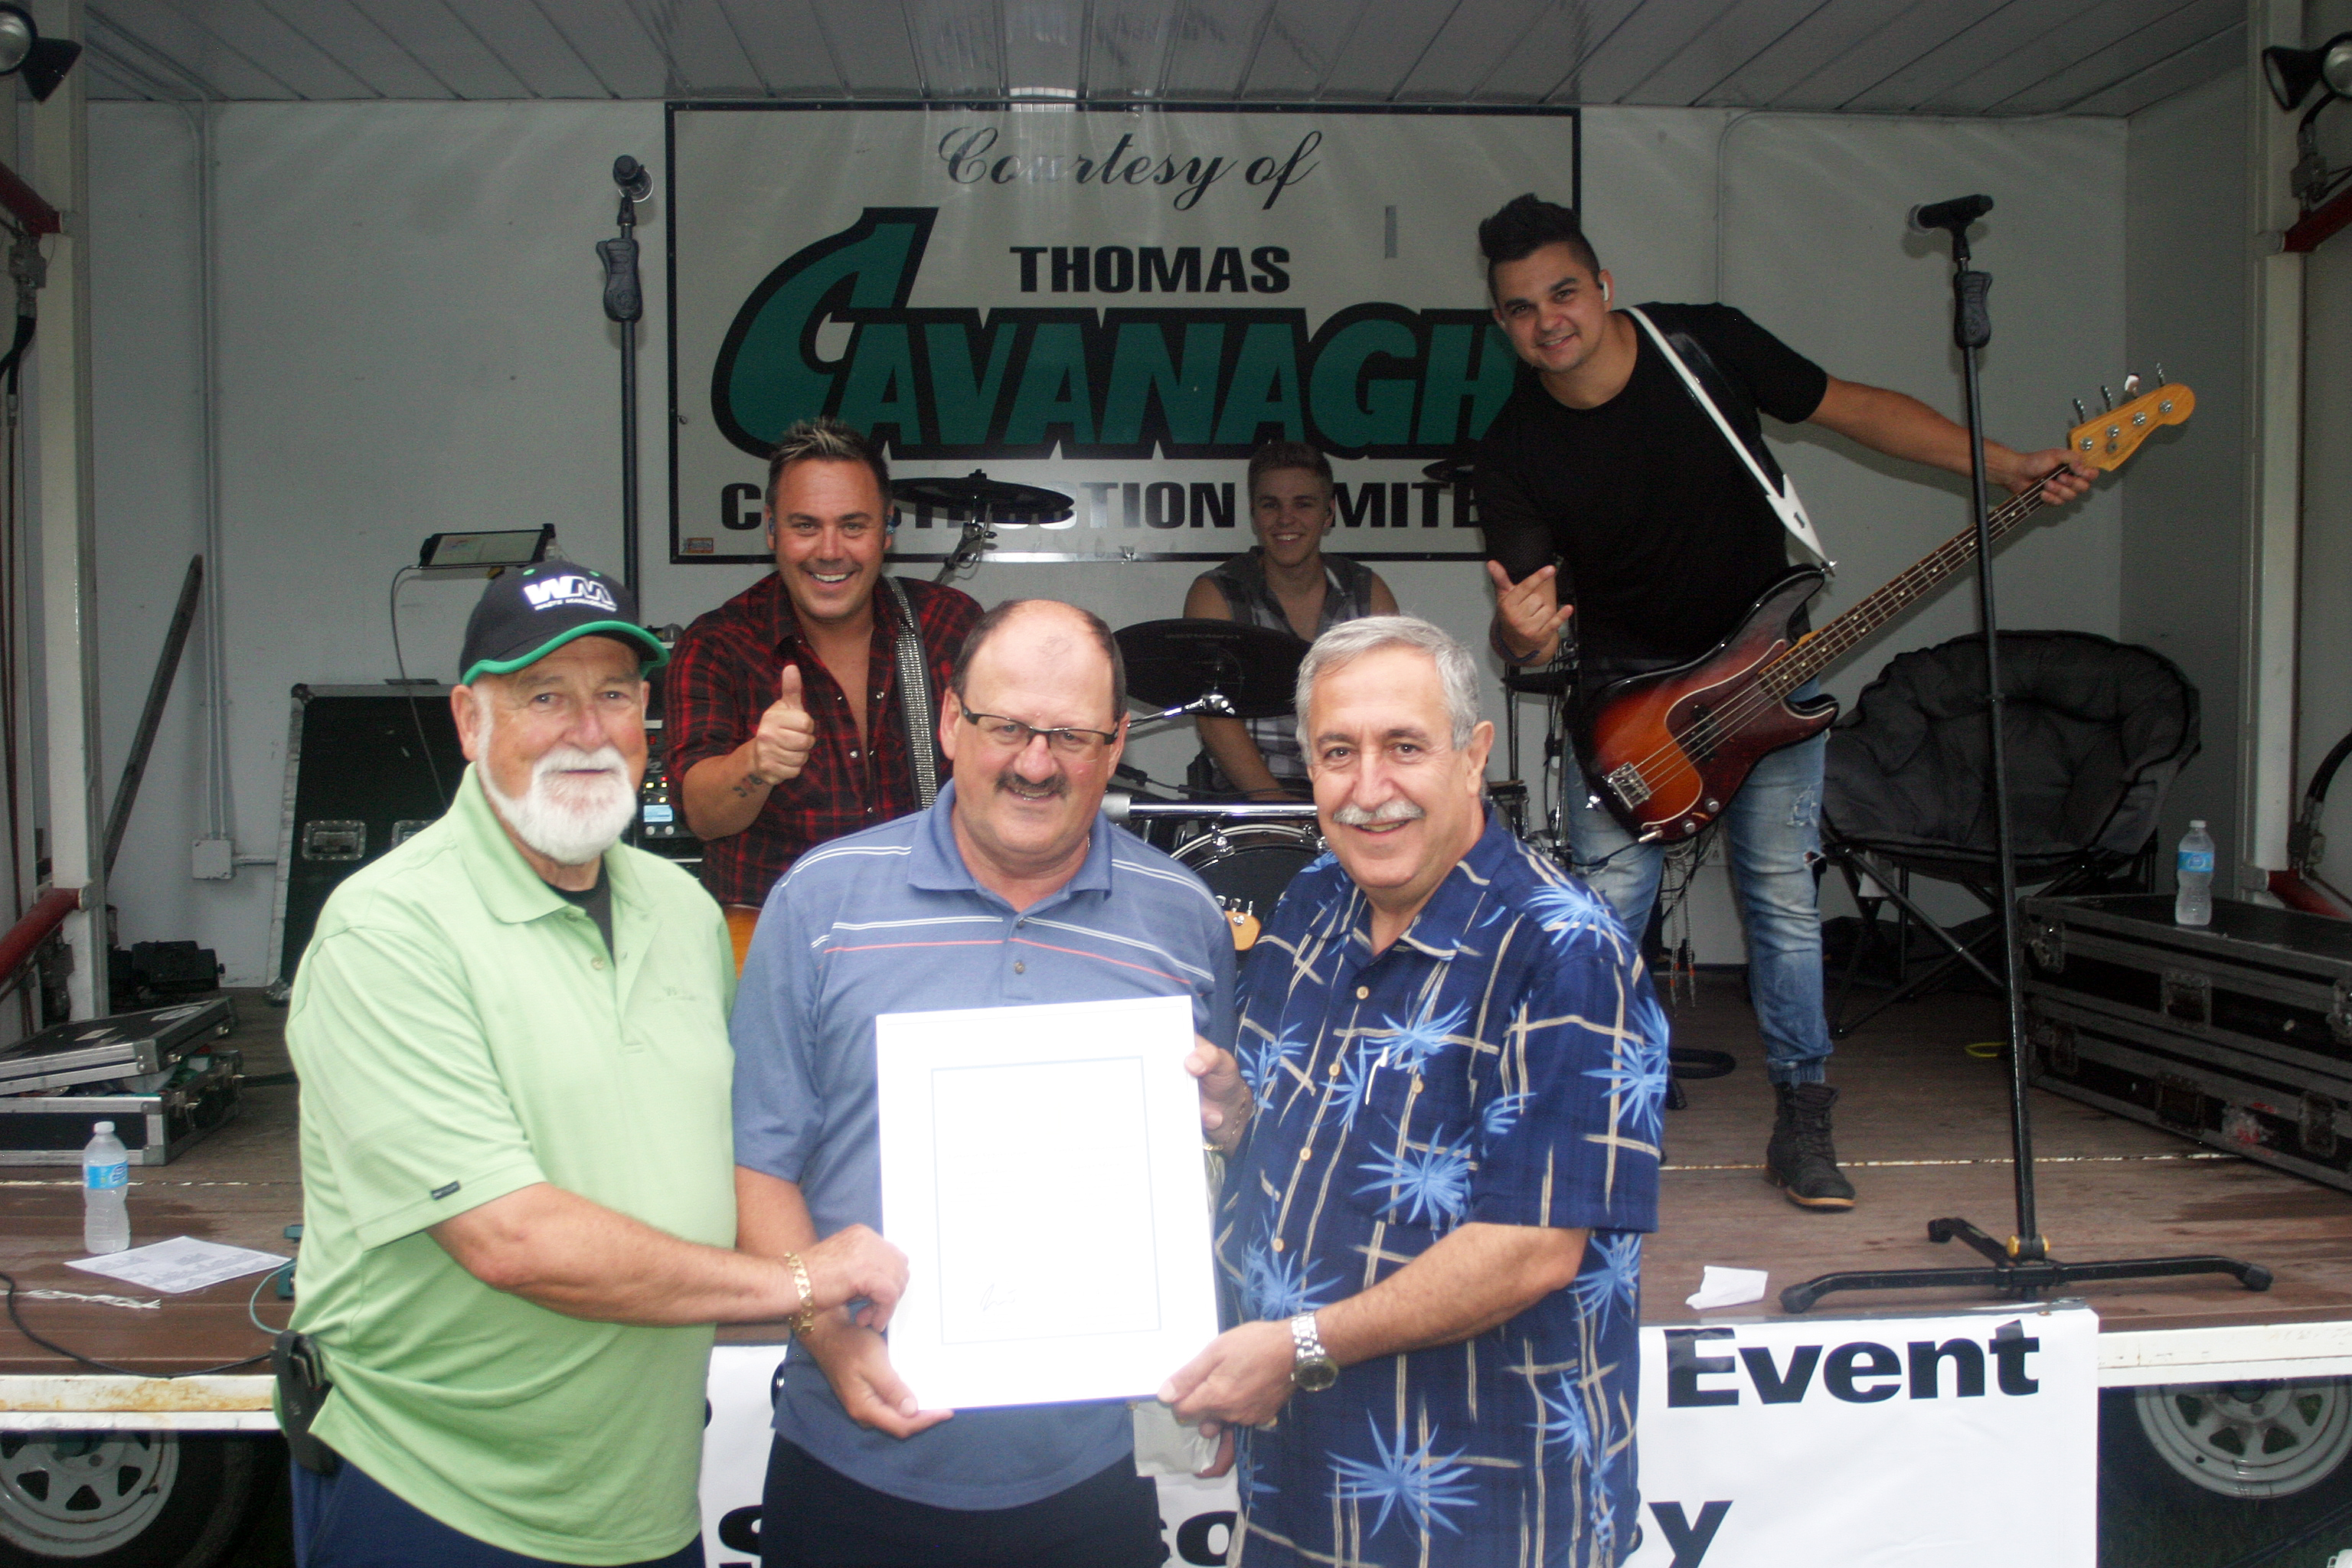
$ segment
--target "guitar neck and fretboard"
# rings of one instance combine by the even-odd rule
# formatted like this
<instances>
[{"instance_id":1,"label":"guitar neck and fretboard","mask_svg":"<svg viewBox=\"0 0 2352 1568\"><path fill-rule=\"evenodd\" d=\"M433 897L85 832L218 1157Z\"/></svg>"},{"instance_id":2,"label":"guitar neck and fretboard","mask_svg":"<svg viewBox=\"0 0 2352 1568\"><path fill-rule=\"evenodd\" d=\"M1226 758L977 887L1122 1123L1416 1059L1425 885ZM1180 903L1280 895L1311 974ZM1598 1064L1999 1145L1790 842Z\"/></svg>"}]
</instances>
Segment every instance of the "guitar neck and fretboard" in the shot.
<instances>
[{"instance_id":1,"label":"guitar neck and fretboard","mask_svg":"<svg viewBox=\"0 0 2352 1568\"><path fill-rule=\"evenodd\" d=\"M1943 578L1968 564L1977 554L1977 532L1973 526L1954 536L1930 554L1807 637L1759 672L1759 685L1777 699L1784 699L1934 590ZM1993 510L1989 519L1989 537L1997 542L2046 504L2040 486Z\"/></svg>"},{"instance_id":2,"label":"guitar neck and fretboard","mask_svg":"<svg viewBox=\"0 0 2352 1568\"><path fill-rule=\"evenodd\" d=\"M1969 563L1977 554L1977 531L1972 525L1759 670L1757 684L1776 699L1784 699L1932 592L1944 578ZM2187 387L2168 383L2096 420L2086 421L2069 433L2069 449L2088 464L2106 470L2118 467L2158 426L2184 422L2194 407L2194 395ZM1994 510L1988 519L1989 538L1997 543L2047 504L2041 483Z\"/></svg>"}]
</instances>

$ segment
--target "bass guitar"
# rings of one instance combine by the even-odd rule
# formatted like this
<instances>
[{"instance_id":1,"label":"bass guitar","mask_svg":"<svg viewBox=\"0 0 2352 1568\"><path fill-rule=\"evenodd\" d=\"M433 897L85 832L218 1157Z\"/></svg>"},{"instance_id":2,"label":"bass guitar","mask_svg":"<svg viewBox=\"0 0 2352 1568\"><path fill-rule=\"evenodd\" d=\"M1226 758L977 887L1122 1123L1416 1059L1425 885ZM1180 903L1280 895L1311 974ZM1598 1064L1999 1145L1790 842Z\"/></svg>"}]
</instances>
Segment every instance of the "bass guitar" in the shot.
<instances>
[{"instance_id":1,"label":"bass guitar","mask_svg":"<svg viewBox=\"0 0 2352 1568\"><path fill-rule=\"evenodd\" d=\"M1580 753L1598 795L1615 817L1643 842L1672 843L1694 836L1718 816L1762 756L1817 735L1836 719L1840 706L1827 695L1794 702L1791 694L1926 596L1977 554L1973 525L1822 627L1792 640L1790 623L1828 581L1820 566L1793 567L1762 594L1732 633L1704 655L1685 665L1618 680L1603 689L1588 707ZM2194 395L2185 384L2167 384L2070 431L2068 445L2079 462L2107 471L2119 467L2158 426L2183 423L2194 409ZM2045 505L2039 487L1994 510L1988 522L1997 542Z\"/></svg>"}]
</instances>

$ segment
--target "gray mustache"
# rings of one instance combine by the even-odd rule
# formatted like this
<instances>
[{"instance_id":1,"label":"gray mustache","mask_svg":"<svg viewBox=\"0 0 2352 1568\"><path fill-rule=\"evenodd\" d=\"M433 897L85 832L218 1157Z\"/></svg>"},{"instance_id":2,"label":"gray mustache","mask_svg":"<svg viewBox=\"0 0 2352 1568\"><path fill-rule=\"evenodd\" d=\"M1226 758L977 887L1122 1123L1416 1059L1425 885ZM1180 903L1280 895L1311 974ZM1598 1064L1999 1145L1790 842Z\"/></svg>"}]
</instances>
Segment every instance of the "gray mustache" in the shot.
<instances>
[{"instance_id":1,"label":"gray mustache","mask_svg":"<svg viewBox=\"0 0 2352 1568\"><path fill-rule=\"evenodd\" d=\"M1344 804L1331 812L1333 821L1343 826L1363 826L1419 820L1426 816L1425 810L1409 800L1400 797L1369 810L1351 804Z\"/></svg>"}]
</instances>

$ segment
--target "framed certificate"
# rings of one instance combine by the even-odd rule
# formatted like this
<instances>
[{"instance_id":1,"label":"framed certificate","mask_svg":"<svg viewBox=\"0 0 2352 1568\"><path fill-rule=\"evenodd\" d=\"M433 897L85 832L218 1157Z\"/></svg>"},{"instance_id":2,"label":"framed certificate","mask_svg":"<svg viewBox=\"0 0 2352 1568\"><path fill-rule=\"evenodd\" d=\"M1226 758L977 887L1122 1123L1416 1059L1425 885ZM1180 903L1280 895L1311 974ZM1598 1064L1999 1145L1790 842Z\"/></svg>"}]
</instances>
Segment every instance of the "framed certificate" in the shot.
<instances>
[{"instance_id":1,"label":"framed certificate","mask_svg":"<svg viewBox=\"0 0 2352 1568\"><path fill-rule=\"evenodd\" d=\"M1190 998L1181 995L1088 1003L882 1015L876 1019L884 1234L909 1257L909 1281L888 1331L892 1363L928 1410L1150 1396L1217 1333L1209 1203L1195 1082L1181 1065L1194 1044Z\"/></svg>"}]
</instances>

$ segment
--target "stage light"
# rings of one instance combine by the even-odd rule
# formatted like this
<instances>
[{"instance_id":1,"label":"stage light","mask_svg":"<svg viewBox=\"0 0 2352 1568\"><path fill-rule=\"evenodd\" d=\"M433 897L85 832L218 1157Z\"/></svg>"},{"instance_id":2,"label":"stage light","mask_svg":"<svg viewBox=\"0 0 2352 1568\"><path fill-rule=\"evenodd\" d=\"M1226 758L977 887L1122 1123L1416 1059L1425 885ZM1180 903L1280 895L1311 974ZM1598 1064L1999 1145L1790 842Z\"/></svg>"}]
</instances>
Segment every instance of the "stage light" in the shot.
<instances>
[{"instance_id":1,"label":"stage light","mask_svg":"<svg viewBox=\"0 0 2352 1568\"><path fill-rule=\"evenodd\" d=\"M2325 85L2331 96L2352 96L2352 32L2340 33L2316 48L2297 49L2276 46L2263 49L2262 58L2265 79L2282 110L2293 110L2304 101L2315 86Z\"/></svg>"},{"instance_id":2,"label":"stage light","mask_svg":"<svg viewBox=\"0 0 2352 1568\"><path fill-rule=\"evenodd\" d=\"M80 43L41 37L30 14L16 5L0 4L0 77L18 73L36 101L47 101L81 53Z\"/></svg>"}]
</instances>

